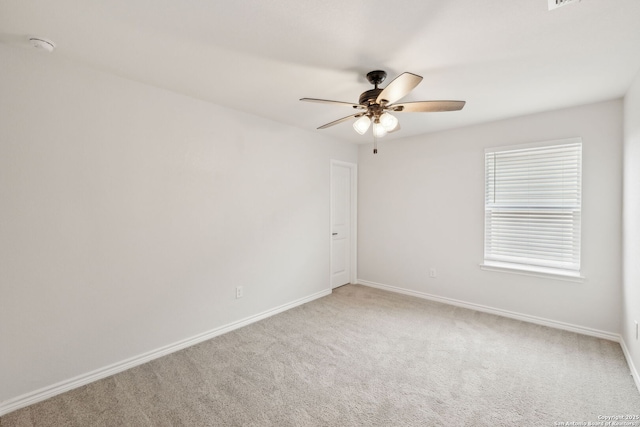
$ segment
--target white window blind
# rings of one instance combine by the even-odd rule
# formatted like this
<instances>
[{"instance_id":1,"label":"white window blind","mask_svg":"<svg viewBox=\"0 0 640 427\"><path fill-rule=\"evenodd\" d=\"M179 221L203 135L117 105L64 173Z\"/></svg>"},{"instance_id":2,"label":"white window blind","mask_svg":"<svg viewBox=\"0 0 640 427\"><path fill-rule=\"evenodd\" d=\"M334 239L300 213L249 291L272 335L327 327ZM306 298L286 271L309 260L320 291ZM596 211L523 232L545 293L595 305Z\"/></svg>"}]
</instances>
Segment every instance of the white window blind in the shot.
<instances>
[{"instance_id":1,"label":"white window blind","mask_svg":"<svg viewBox=\"0 0 640 427\"><path fill-rule=\"evenodd\" d=\"M581 161L582 145L580 137L568 140L556 141L532 146L491 149L485 150L485 241L484 256L486 265L498 263L511 267L529 269L533 267L557 270L560 274L577 274L580 269L581 209Z\"/></svg>"}]
</instances>

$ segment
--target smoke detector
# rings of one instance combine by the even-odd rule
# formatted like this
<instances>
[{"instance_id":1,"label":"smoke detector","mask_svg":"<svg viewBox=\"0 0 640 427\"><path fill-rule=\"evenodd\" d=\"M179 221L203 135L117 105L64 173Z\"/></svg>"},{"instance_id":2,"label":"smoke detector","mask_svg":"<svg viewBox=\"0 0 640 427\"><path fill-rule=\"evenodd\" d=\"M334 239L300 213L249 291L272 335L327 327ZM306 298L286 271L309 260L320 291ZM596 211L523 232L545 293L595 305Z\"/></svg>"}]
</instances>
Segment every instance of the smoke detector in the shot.
<instances>
[{"instance_id":1,"label":"smoke detector","mask_svg":"<svg viewBox=\"0 0 640 427\"><path fill-rule=\"evenodd\" d=\"M571 3L575 3L580 1L582 0L548 0L548 8L550 11L566 5Z\"/></svg>"},{"instance_id":2,"label":"smoke detector","mask_svg":"<svg viewBox=\"0 0 640 427\"><path fill-rule=\"evenodd\" d=\"M35 37L30 37L29 40L32 46L36 48L37 49L42 50L47 52L51 52L53 51L55 47L55 43L49 40L43 38Z\"/></svg>"}]
</instances>

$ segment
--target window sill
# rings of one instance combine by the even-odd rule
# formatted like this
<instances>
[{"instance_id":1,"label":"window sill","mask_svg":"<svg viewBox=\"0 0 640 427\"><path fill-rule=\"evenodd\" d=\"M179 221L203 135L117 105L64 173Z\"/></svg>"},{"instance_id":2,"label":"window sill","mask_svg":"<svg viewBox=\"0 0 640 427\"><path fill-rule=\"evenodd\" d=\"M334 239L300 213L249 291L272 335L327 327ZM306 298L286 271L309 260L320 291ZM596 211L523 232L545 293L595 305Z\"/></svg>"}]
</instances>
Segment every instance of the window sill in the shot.
<instances>
[{"instance_id":1,"label":"window sill","mask_svg":"<svg viewBox=\"0 0 640 427\"><path fill-rule=\"evenodd\" d=\"M529 276L547 278L580 283L585 281L585 277L581 276L579 272L575 272L561 271L549 268L539 267L530 267L507 263L495 262L485 262L479 265L482 270L509 273Z\"/></svg>"}]
</instances>

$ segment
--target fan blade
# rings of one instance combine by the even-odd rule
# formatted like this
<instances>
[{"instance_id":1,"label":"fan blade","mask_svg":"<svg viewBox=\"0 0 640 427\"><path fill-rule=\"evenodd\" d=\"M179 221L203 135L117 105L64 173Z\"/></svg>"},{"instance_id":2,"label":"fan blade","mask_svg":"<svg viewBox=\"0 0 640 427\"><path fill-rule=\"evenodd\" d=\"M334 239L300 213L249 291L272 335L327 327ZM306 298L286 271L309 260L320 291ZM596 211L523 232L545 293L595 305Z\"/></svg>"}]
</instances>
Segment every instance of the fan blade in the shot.
<instances>
[{"instance_id":1,"label":"fan blade","mask_svg":"<svg viewBox=\"0 0 640 427\"><path fill-rule=\"evenodd\" d=\"M378 104L385 100L387 104L391 104L405 96L421 82L423 78L422 77L411 73L405 72L396 78L387 85L378 96L376 100Z\"/></svg>"},{"instance_id":2,"label":"fan blade","mask_svg":"<svg viewBox=\"0 0 640 427\"><path fill-rule=\"evenodd\" d=\"M326 124L319 127L316 129L324 129L335 125L341 123L350 119L359 117L363 115L364 114L355 114L353 115L347 116L342 118Z\"/></svg>"},{"instance_id":3,"label":"fan blade","mask_svg":"<svg viewBox=\"0 0 640 427\"><path fill-rule=\"evenodd\" d=\"M387 109L398 112L433 112L456 111L460 110L465 106L465 101L451 101L448 100L444 101L425 101L409 102L401 104L390 105Z\"/></svg>"},{"instance_id":4,"label":"fan blade","mask_svg":"<svg viewBox=\"0 0 640 427\"><path fill-rule=\"evenodd\" d=\"M359 104L355 104L347 102L329 100L310 98L301 98L300 101L311 102L321 103L334 104L345 106L350 106L353 108L363 109L366 107L364 106Z\"/></svg>"}]
</instances>

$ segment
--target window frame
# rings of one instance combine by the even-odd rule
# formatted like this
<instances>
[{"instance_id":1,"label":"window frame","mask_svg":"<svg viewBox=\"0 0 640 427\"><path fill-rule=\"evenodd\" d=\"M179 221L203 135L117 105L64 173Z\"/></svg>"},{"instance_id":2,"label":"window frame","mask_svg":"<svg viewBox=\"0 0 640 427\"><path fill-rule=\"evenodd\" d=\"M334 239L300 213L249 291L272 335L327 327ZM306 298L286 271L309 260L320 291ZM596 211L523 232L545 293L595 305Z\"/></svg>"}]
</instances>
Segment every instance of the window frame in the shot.
<instances>
[{"instance_id":1,"label":"window frame","mask_svg":"<svg viewBox=\"0 0 640 427\"><path fill-rule=\"evenodd\" d=\"M484 185L484 210L483 261L479 266L484 270L515 273L531 276L550 278L580 282L586 279L582 275L582 253L581 249L582 239L582 218L583 214L582 193L582 173L583 169L582 162L583 150L582 137L545 141L526 144L508 145L497 147L492 147L484 149L484 166L485 170ZM579 192L577 208L578 216L578 224L572 226L577 228L579 242L577 246L577 269L540 265L540 258L538 263L526 263L497 259L501 257L492 252L487 256L489 232L489 212L510 209L506 204L502 206L491 206L488 202L490 191L496 191L495 186L489 191L488 172L488 154L551 147L579 144L578 161L578 179L577 188ZM539 213L546 209L559 209L565 211L571 210L571 208L547 205L532 206L528 209L520 207L524 212ZM567 253L576 255L575 249ZM509 258L505 254L504 258ZM492 239L492 243L496 240Z\"/></svg>"}]
</instances>

